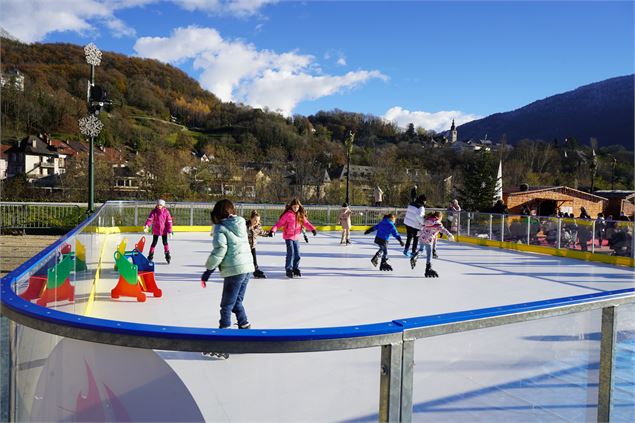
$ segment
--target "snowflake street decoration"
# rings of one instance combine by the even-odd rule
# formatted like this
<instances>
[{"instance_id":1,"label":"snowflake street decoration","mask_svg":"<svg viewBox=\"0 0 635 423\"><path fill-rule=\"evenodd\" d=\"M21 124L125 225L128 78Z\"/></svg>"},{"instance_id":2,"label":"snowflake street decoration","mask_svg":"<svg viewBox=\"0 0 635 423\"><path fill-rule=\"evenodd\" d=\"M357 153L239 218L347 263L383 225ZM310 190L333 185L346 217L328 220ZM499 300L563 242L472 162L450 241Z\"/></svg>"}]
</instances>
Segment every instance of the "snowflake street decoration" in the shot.
<instances>
[{"instance_id":1,"label":"snowflake street decoration","mask_svg":"<svg viewBox=\"0 0 635 423\"><path fill-rule=\"evenodd\" d=\"M92 114L79 119L79 123L80 131L83 135L91 137L97 137L103 128L103 124L96 116Z\"/></svg>"},{"instance_id":2,"label":"snowflake street decoration","mask_svg":"<svg viewBox=\"0 0 635 423\"><path fill-rule=\"evenodd\" d=\"M84 47L84 51L86 56L86 60L88 64L95 66L99 66L101 61L102 56L102 52L98 49L94 43L90 43Z\"/></svg>"}]
</instances>

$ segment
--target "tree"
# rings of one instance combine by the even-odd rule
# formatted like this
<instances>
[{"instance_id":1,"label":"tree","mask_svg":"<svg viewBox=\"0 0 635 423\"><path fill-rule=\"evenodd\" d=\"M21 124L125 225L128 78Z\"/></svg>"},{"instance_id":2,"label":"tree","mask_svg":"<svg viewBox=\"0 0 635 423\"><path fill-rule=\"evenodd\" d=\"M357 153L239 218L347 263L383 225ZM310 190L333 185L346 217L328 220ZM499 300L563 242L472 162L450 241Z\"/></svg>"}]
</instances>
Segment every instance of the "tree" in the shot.
<instances>
[{"instance_id":1,"label":"tree","mask_svg":"<svg viewBox=\"0 0 635 423\"><path fill-rule=\"evenodd\" d=\"M463 206L466 210L477 211L484 211L491 208L496 199L496 185L498 164L494 155L486 151L474 152L473 158L465 163L463 183L463 187L459 189L459 195Z\"/></svg>"}]
</instances>

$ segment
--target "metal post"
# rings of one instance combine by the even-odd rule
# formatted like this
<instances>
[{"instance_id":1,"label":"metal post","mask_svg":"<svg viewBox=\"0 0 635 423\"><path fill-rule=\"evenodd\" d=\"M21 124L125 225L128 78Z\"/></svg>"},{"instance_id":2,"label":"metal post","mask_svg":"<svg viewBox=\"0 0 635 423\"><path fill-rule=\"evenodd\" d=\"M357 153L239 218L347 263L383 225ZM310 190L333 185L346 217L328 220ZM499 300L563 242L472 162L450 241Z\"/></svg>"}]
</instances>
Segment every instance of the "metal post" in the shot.
<instances>
[{"instance_id":1,"label":"metal post","mask_svg":"<svg viewBox=\"0 0 635 423\"><path fill-rule=\"evenodd\" d=\"M530 229L531 225L530 221L531 217L529 216L527 216L527 245L530 245Z\"/></svg>"},{"instance_id":2,"label":"metal post","mask_svg":"<svg viewBox=\"0 0 635 423\"><path fill-rule=\"evenodd\" d=\"M561 247L561 237L562 223L562 219L560 218L558 218L557 231L557 248L560 249Z\"/></svg>"},{"instance_id":3,"label":"metal post","mask_svg":"<svg viewBox=\"0 0 635 423\"><path fill-rule=\"evenodd\" d=\"M194 205L190 205L190 226L193 226L194 224Z\"/></svg>"},{"instance_id":4,"label":"metal post","mask_svg":"<svg viewBox=\"0 0 635 423\"><path fill-rule=\"evenodd\" d=\"M350 153L347 149L347 166L346 185L346 195L345 202L350 205L349 194L349 188L350 168Z\"/></svg>"},{"instance_id":5,"label":"metal post","mask_svg":"<svg viewBox=\"0 0 635 423\"><path fill-rule=\"evenodd\" d=\"M611 417L612 387L612 377L615 355L617 329L616 325L617 321L617 308L613 306L602 308L601 342L599 378L598 399L598 405L597 422L609 422Z\"/></svg>"},{"instance_id":6,"label":"metal post","mask_svg":"<svg viewBox=\"0 0 635 423\"><path fill-rule=\"evenodd\" d=\"M471 213L468 212L467 215L467 235L469 238L470 234L471 218Z\"/></svg>"},{"instance_id":7,"label":"metal post","mask_svg":"<svg viewBox=\"0 0 635 423\"><path fill-rule=\"evenodd\" d=\"M492 233L493 215L491 214L489 214L489 240L492 240Z\"/></svg>"},{"instance_id":8,"label":"metal post","mask_svg":"<svg viewBox=\"0 0 635 423\"><path fill-rule=\"evenodd\" d=\"M138 206L139 205L135 204L134 209L134 226L138 226Z\"/></svg>"},{"instance_id":9,"label":"metal post","mask_svg":"<svg viewBox=\"0 0 635 423\"><path fill-rule=\"evenodd\" d=\"M400 343L396 344L383 345L381 348L380 379L379 422L396 422L400 421L400 413L402 358L403 345Z\"/></svg>"},{"instance_id":10,"label":"metal post","mask_svg":"<svg viewBox=\"0 0 635 423\"><path fill-rule=\"evenodd\" d=\"M414 359L414 344L415 340L408 340L403 343L402 352L401 395L401 401L400 422L412 422L413 406L413 381Z\"/></svg>"},{"instance_id":11,"label":"metal post","mask_svg":"<svg viewBox=\"0 0 635 423\"><path fill-rule=\"evenodd\" d=\"M503 242L504 242L504 238L505 220L505 215L502 215L501 218L501 232L500 241Z\"/></svg>"},{"instance_id":12,"label":"metal post","mask_svg":"<svg viewBox=\"0 0 635 423\"><path fill-rule=\"evenodd\" d=\"M94 213L94 137L91 136L89 143L89 154L88 185L88 213Z\"/></svg>"},{"instance_id":13,"label":"metal post","mask_svg":"<svg viewBox=\"0 0 635 423\"><path fill-rule=\"evenodd\" d=\"M595 227L595 221L593 221L592 224L592 237L591 242L592 240L591 248L591 252L594 253L595 251L595 238L596 234Z\"/></svg>"}]
</instances>

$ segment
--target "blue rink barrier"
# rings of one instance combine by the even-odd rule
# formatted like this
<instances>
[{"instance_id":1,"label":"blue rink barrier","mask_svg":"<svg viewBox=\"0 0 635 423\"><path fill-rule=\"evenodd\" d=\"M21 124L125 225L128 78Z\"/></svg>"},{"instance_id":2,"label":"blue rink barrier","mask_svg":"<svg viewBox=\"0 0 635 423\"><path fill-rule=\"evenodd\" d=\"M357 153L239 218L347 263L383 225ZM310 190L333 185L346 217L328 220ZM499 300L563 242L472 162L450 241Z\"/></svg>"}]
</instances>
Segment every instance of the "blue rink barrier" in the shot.
<instances>
[{"instance_id":1,"label":"blue rink barrier","mask_svg":"<svg viewBox=\"0 0 635 423\"><path fill-rule=\"evenodd\" d=\"M345 371L365 373L353 363L365 363L364 349L379 349L376 359L370 359L372 372L379 380L375 412L368 413L353 397L343 397L354 411L352 420L402 421L422 420L432 410L421 405L431 403L418 400L420 382L412 367L422 359L414 351L425 353L426 348L415 347L419 341L445 339L442 335L461 334L535 321L545 322L577 316L591 319L598 328L600 351L585 350L581 355L597 354L590 364L582 365L598 383L580 388L586 398L590 389L597 390L597 402L575 406L596 415L598 421L628 421L635 411L633 380L627 374L635 372L631 355L635 331L631 331L635 299L635 288L626 289L444 314L416 317L363 325L326 328L250 330L244 331L143 324L87 317L83 315L86 304L80 301L66 306L65 311L37 306L19 297L29 279L53 258L60 258L63 245L79 241L87 247L88 271L74 273L72 283L79 294L89 295L97 268L98 256L105 239L96 229L107 225L109 213L119 205L106 203L93 216L1 280L2 314L11 319L10 342L4 348L10 349L10 403L1 405L10 410L10 421L87 419L95 413L95 407L81 408L75 395L70 395L62 405L45 402L52 396L42 394L63 386L86 386L86 373L95 376L105 411L97 415L106 420L116 420L112 410L125 410L129 419L185 419L184 409L191 407L197 410L204 406L187 394L189 387L157 357L180 357L179 352L219 351L243 354L262 354L307 353L307 367L321 361L315 352L338 351L342 362L346 362L345 350L353 351L354 359ZM178 408L173 403L157 404L158 410L131 406L139 400L126 402L130 393L147 390L143 396L151 398L156 388L154 375L157 371L182 389ZM113 357L122 357L118 362L134 361L139 354L139 363L153 363L146 380L139 369L103 370L100 364ZM319 416L310 408L297 411L297 417L312 420L333 420L326 409ZM548 420L553 408L547 404L534 404L531 408L532 417ZM146 384L114 387L135 370ZM498 410L493 414L484 407L480 415L483 421L509 419L498 414L506 407L489 407ZM467 395L461 399L488 396L493 390L475 390L478 394ZM273 378L259 389L271 389ZM580 415L565 415L564 419L576 420ZM205 414L189 414L194 421ZM87 395L84 388L78 388L83 397ZM271 420L281 416L264 414ZM228 377L221 370L216 377ZM58 380L50 374L64 375ZM240 420L239 414L228 419ZM117 409L115 397L121 401ZM563 371L558 367L553 374Z\"/></svg>"}]
</instances>

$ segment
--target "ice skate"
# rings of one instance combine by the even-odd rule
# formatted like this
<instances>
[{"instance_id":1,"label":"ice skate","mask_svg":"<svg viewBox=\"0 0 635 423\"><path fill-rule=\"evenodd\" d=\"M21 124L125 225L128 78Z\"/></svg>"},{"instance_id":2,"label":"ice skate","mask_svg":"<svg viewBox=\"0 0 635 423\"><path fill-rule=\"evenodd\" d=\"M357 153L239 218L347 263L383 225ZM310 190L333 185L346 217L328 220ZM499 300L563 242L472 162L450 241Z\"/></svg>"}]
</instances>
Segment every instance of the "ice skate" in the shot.
<instances>
[{"instance_id":1,"label":"ice skate","mask_svg":"<svg viewBox=\"0 0 635 423\"><path fill-rule=\"evenodd\" d=\"M147 255L149 256L147 257L149 261L153 261L154 253L155 252L151 252Z\"/></svg>"},{"instance_id":2,"label":"ice skate","mask_svg":"<svg viewBox=\"0 0 635 423\"><path fill-rule=\"evenodd\" d=\"M351 242L348 238L345 242L346 246L347 245L351 244Z\"/></svg>"},{"instance_id":3,"label":"ice skate","mask_svg":"<svg viewBox=\"0 0 635 423\"><path fill-rule=\"evenodd\" d=\"M256 269L253 273L254 278L259 279L266 279L266 275L260 269Z\"/></svg>"},{"instance_id":4,"label":"ice skate","mask_svg":"<svg viewBox=\"0 0 635 423\"><path fill-rule=\"evenodd\" d=\"M393 271L393 268L387 263L387 259L383 259L381 262L380 266L380 270L383 271Z\"/></svg>"},{"instance_id":5,"label":"ice skate","mask_svg":"<svg viewBox=\"0 0 635 423\"><path fill-rule=\"evenodd\" d=\"M378 261L379 261L379 257L381 252L379 250L373 257L371 260L372 265L376 267L377 267Z\"/></svg>"},{"instance_id":6,"label":"ice skate","mask_svg":"<svg viewBox=\"0 0 635 423\"><path fill-rule=\"evenodd\" d=\"M411 269L412 268L413 270L416 266L416 263L419 257L419 253L418 251L415 255L410 258Z\"/></svg>"},{"instance_id":7,"label":"ice skate","mask_svg":"<svg viewBox=\"0 0 635 423\"><path fill-rule=\"evenodd\" d=\"M300 277L302 276L301 273L300 269L293 269L293 276L296 277Z\"/></svg>"},{"instance_id":8,"label":"ice skate","mask_svg":"<svg viewBox=\"0 0 635 423\"><path fill-rule=\"evenodd\" d=\"M238 325L238 328L241 329L251 329L251 324L248 322L241 325Z\"/></svg>"},{"instance_id":9,"label":"ice skate","mask_svg":"<svg viewBox=\"0 0 635 423\"><path fill-rule=\"evenodd\" d=\"M404 249L403 252L404 256L407 257L411 257L414 255L411 252L406 249Z\"/></svg>"},{"instance_id":10,"label":"ice skate","mask_svg":"<svg viewBox=\"0 0 635 423\"><path fill-rule=\"evenodd\" d=\"M431 268L431 263L427 263L426 265L425 276L427 278L431 277L434 278L438 277L438 273Z\"/></svg>"},{"instance_id":11,"label":"ice skate","mask_svg":"<svg viewBox=\"0 0 635 423\"><path fill-rule=\"evenodd\" d=\"M438 259L438 256L436 250L433 250L432 253L432 258L437 259Z\"/></svg>"},{"instance_id":12,"label":"ice skate","mask_svg":"<svg viewBox=\"0 0 635 423\"><path fill-rule=\"evenodd\" d=\"M166 251L165 254L165 258L167 263L170 264L171 258L170 252L168 251Z\"/></svg>"},{"instance_id":13,"label":"ice skate","mask_svg":"<svg viewBox=\"0 0 635 423\"><path fill-rule=\"evenodd\" d=\"M294 278L294 274L292 270L286 270L286 277L289 278Z\"/></svg>"},{"instance_id":14,"label":"ice skate","mask_svg":"<svg viewBox=\"0 0 635 423\"><path fill-rule=\"evenodd\" d=\"M202 356L209 358L227 359L229 358L229 354L228 353L216 352L201 352Z\"/></svg>"}]
</instances>

